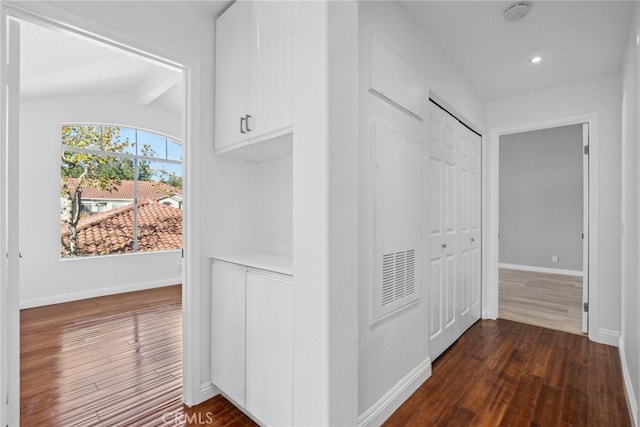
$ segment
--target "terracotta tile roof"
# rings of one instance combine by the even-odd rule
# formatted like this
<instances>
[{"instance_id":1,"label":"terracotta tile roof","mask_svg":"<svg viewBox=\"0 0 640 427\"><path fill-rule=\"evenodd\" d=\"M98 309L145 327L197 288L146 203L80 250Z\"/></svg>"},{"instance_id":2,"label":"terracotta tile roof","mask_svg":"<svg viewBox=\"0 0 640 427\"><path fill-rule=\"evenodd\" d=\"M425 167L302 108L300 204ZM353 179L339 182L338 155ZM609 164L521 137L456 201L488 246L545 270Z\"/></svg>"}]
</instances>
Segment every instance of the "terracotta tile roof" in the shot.
<instances>
[{"instance_id":1,"label":"terracotta tile roof","mask_svg":"<svg viewBox=\"0 0 640 427\"><path fill-rule=\"evenodd\" d=\"M95 255L133 253L133 225L134 205L130 204L119 208L110 210L81 219L77 227L79 251L81 255ZM159 203L153 200L145 200L138 203L138 247L141 252L164 250L182 249L182 210ZM62 241L61 252L62 257L69 256L64 248L68 247L69 237L68 225L61 222L61 237Z\"/></svg>"},{"instance_id":2,"label":"terracotta tile roof","mask_svg":"<svg viewBox=\"0 0 640 427\"><path fill-rule=\"evenodd\" d=\"M113 199L122 200L120 199L130 200L134 200L134 181L130 180L123 180L118 188L111 192L88 186L83 189L82 196L83 199ZM178 194L182 195L182 189L159 182L151 181L138 181L138 200L150 199L151 200L157 200L171 195ZM77 186L77 179L70 177L69 182L70 186Z\"/></svg>"}]
</instances>

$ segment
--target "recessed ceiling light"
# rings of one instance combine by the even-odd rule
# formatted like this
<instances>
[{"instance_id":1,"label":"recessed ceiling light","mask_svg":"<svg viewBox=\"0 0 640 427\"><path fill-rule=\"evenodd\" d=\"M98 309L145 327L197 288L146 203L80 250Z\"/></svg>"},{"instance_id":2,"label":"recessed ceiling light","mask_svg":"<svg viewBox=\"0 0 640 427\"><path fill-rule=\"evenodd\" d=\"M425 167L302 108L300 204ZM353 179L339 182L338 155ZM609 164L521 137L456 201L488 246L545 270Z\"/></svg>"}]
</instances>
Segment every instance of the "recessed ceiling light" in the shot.
<instances>
[{"instance_id":1,"label":"recessed ceiling light","mask_svg":"<svg viewBox=\"0 0 640 427\"><path fill-rule=\"evenodd\" d=\"M540 56L536 56L531 58L530 62L534 64L540 63L542 59Z\"/></svg>"}]
</instances>

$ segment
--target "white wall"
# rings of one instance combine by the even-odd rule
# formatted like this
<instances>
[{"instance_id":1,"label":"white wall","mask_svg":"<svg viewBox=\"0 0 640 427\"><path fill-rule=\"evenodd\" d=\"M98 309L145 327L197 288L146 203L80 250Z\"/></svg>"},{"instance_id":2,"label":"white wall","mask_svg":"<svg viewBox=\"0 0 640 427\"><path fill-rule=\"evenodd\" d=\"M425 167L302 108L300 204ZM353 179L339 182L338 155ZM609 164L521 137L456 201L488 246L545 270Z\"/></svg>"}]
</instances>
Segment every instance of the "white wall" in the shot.
<instances>
[{"instance_id":1,"label":"white wall","mask_svg":"<svg viewBox=\"0 0 640 427\"><path fill-rule=\"evenodd\" d=\"M427 116L421 121L401 111L368 91L369 55L369 36L371 32L383 40L424 76L426 88L451 107L461 116L480 130L484 128L484 101L410 18L395 2L361 2L360 7L360 71L359 94L360 98L359 199L359 284L359 387L358 406L360 417L375 422L383 421L385 398L389 398L395 402L403 400L408 395L394 395L392 389L397 386L411 393L430 373L428 342L427 289L428 263L423 260L422 297L419 303L377 324L370 325L373 275L371 254L373 245L372 229L370 124L373 119L378 120L425 144L427 140L429 120ZM424 111L428 112L428 92L425 92ZM428 154L425 148L423 165L427 165ZM382 419L375 417L376 410L380 411Z\"/></svg>"},{"instance_id":2,"label":"white wall","mask_svg":"<svg viewBox=\"0 0 640 427\"><path fill-rule=\"evenodd\" d=\"M254 249L284 255L292 255L292 225L293 203L293 160L291 155L255 164L255 184L254 232Z\"/></svg>"},{"instance_id":3,"label":"white wall","mask_svg":"<svg viewBox=\"0 0 640 427\"><path fill-rule=\"evenodd\" d=\"M597 165L599 172L599 217L597 221L599 240L597 268L599 272L597 277L599 292L596 306L592 301L592 312L590 316L590 331L595 328L596 334L590 337L602 342L616 343L620 328L620 214L621 192L620 172L621 162L621 74L614 74L488 102L487 107L487 126L493 137L503 129L522 127L580 116L595 114L598 122L599 160ZM497 166L491 163L496 157L490 157L486 168L493 171ZM492 136L490 151L495 153L495 142ZM489 212L489 217L495 216L496 212Z\"/></svg>"},{"instance_id":4,"label":"white wall","mask_svg":"<svg viewBox=\"0 0 640 427\"><path fill-rule=\"evenodd\" d=\"M499 223L500 243L499 262L506 264L567 270L581 272L583 261L583 158L583 136L582 125L578 124L500 136L499 159ZM553 256L559 257L555 264L552 260Z\"/></svg>"},{"instance_id":5,"label":"white wall","mask_svg":"<svg viewBox=\"0 0 640 427\"><path fill-rule=\"evenodd\" d=\"M169 251L131 255L94 257L60 260L60 167L61 123L78 122L111 123L154 130L180 138L182 126L182 118L155 104L145 108L136 108L129 94L118 94L21 100L20 157L20 210L21 280L20 289L21 307L30 307L156 286L181 283L181 256L179 251Z\"/></svg>"},{"instance_id":6,"label":"white wall","mask_svg":"<svg viewBox=\"0 0 640 427\"><path fill-rule=\"evenodd\" d=\"M294 16L293 153L293 192L294 342L293 346L294 384L293 425L355 425L357 418L357 290L357 140L357 35L358 3L353 1L339 2L295 2Z\"/></svg>"},{"instance_id":7,"label":"white wall","mask_svg":"<svg viewBox=\"0 0 640 427\"><path fill-rule=\"evenodd\" d=\"M638 46L640 9L636 7L634 20L628 40L623 71L622 120L622 217L621 289L622 320L619 347L628 401L635 426L639 424L638 409L640 402L640 324L640 313L637 308L640 301L640 271L638 267L640 260L639 244L640 238L640 229L638 225L640 218L640 198L637 194L640 190L640 153L637 146L640 141L640 120L638 120L640 96L640 79L638 75L640 56L640 47Z\"/></svg>"}]
</instances>

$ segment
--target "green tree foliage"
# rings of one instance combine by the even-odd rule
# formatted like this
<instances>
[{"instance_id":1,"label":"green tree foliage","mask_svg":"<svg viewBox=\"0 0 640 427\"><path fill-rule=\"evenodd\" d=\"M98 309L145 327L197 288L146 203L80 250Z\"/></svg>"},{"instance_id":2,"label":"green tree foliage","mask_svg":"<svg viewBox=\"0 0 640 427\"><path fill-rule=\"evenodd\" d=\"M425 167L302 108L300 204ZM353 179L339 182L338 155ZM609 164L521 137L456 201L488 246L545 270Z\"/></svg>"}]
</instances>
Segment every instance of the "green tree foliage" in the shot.
<instances>
[{"instance_id":1,"label":"green tree foliage","mask_svg":"<svg viewBox=\"0 0 640 427\"><path fill-rule=\"evenodd\" d=\"M133 179L134 169L133 161L129 159L91 153L63 151L61 157L61 194L66 203L64 217L69 233L68 245L63 240L63 247L69 256L78 256L77 226L81 217L83 189L89 187L97 188L108 191L115 191L124 179ZM62 130L62 139L63 145L81 148L89 150L99 150L105 152L122 153L130 144L128 140L120 141L120 128L116 126L70 125L63 125Z\"/></svg>"},{"instance_id":2,"label":"green tree foliage","mask_svg":"<svg viewBox=\"0 0 640 427\"><path fill-rule=\"evenodd\" d=\"M182 189L182 177L177 175L174 171L170 171L165 168L162 168L155 171L156 176L158 176L158 181L168 185L174 188Z\"/></svg>"},{"instance_id":3,"label":"green tree foliage","mask_svg":"<svg viewBox=\"0 0 640 427\"><path fill-rule=\"evenodd\" d=\"M151 181L154 174L154 172L151 167L151 163L148 161L144 161L140 160L138 163L138 179L145 181ZM157 155L152 148L148 144L144 144L141 148L141 155L148 157L154 157Z\"/></svg>"}]
</instances>

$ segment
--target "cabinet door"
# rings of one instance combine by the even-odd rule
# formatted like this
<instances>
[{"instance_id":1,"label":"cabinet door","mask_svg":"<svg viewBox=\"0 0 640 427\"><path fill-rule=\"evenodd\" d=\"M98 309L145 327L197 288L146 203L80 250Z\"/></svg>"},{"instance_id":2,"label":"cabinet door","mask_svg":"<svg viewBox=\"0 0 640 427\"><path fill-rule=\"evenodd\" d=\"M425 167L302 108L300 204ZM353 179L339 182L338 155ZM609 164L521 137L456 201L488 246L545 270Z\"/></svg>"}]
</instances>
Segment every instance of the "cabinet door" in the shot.
<instances>
[{"instance_id":1,"label":"cabinet door","mask_svg":"<svg viewBox=\"0 0 640 427\"><path fill-rule=\"evenodd\" d=\"M212 265L212 362L211 370L213 383L238 404L244 407L245 403L245 333L246 269L234 265L215 261Z\"/></svg>"},{"instance_id":2,"label":"cabinet door","mask_svg":"<svg viewBox=\"0 0 640 427\"><path fill-rule=\"evenodd\" d=\"M250 130L249 135L250 140L263 140L278 136L289 131L292 124L292 111L291 104L292 100L293 34L293 10L294 2L289 1L271 2L265 2L255 1L252 7L252 31L249 97Z\"/></svg>"},{"instance_id":3,"label":"cabinet door","mask_svg":"<svg viewBox=\"0 0 640 427\"><path fill-rule=\"evenodd\" d=\"M292 401L293 397L292 372L292 292L291 281L286 276L261 274L250 271L247 274L247 337L246 380L246 409L265 425L274 426L292 425Z\"/></svg>"},{"instance_id":4,"label":"cabinet door","mask_svg":"<svg viewBox=\"0 0 640 427\"><path fill-rule=\"evenodd\" d=\"M215 146L218 151L232 145L245 141L247 137L241 128L241 120L248 112L248 104L250 55L251 28L251 2L237 1L222 15L216 20L216 55L215 96Z\"/></svg>"}]
</instances>

